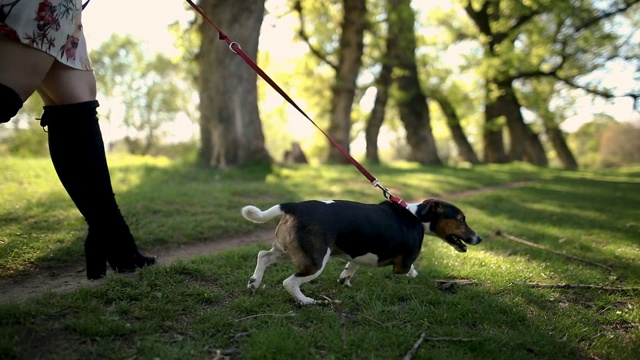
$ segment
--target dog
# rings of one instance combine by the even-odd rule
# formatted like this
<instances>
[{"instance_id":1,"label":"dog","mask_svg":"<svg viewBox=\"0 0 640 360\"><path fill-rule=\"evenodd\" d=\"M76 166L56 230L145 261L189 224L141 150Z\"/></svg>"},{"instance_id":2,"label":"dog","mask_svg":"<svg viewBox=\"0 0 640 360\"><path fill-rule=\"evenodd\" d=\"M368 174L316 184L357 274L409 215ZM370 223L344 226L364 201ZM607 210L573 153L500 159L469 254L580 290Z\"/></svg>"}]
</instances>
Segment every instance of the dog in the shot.
<instances>
[{"instance_id":1,"label":"dog","mask_svg":"<svg viewBox=\"0 0 640 360\"><path fill-rule=\"evenodd\" d=\"M322 272L330 257L345 259L347 263L338 280L340 284L350 287L352 278L358 266L392 266L394 274L405 274L412 278L418 275L413 264L418 257L425 234L439 237L459 252L466 252L467 248L465 244L476 245L482 241L481 237L468 226L463 212L455 206L442 200L429 199L417 204L408 204L406 208L391 201L384 201L378 204L368 204L343 200L290 202L278 204L264 211L252 205L244 206L241 211L244 218L255 223L264 223L276 217L282 216L275 232L275 239L270 250L258 252L256 268L247 285L248 289L254 291L259 288L266 268L274 263L286 260L293 260L296 272L283 281L283 285L299 304L321 304L332 301L316 300L306 296L300 291L300 286L317 278Z\"/></svg>"}]
</instances>

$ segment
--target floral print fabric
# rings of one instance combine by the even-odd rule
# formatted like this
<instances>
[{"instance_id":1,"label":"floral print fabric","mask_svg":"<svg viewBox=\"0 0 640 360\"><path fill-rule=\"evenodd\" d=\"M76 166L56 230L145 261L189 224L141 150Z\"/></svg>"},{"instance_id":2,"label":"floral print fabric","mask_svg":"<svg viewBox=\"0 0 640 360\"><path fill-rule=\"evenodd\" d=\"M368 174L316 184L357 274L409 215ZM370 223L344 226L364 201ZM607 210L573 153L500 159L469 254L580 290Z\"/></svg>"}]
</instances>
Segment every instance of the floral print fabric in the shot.
<instances>
[{"instance_id":1,"label":"floral print fabric","mask_svg":"<svg viewBox=\"0 0 640 360\"><path fill-rule=\"evenodd\" d=\"M74 68L84 70L91 70L91 64L89 59L81 21L82 7L82 0L0 0L0 35L48 53L62 63Z\"/></svg>"}]
</instances>

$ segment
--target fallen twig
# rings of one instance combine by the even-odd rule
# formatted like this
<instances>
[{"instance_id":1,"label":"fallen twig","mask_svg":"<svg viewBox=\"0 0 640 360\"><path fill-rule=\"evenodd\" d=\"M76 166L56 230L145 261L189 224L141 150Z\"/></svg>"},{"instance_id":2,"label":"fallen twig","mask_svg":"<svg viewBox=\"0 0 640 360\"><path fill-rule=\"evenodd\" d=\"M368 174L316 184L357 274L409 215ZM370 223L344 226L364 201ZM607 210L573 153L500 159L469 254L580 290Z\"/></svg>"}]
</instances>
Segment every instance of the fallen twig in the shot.
<instances>
[{"instance_id":1,"label":"fallen twig","mask_svg":"<svg viewBox=\"0 0 640 360\"><path fill-rule=\"evenodd\" d=\"M384 326L388 324L386 324L381 322L375 319L365 315L360 315L364 318L374 322L381 326Z\"/></svg>"},{"instance_id":2,"label":"fallen twig","mask_svg":"<svg viewBox=\"0 0 640 360\"><path fill-rule=\"evenodd\" d=\"M234 321L238 322L252 318L263 316L286 317L284 316L293 316L296 314L292 312L290 312L285 314L267 313L257 314L245 317L236 320Z\"/></svg>"},{"instance_id":3,"label":"fallen twig","mask_svg":"<svg viewBox=\"0 0 640 360\"><path fill-rule=\"evenodd\" d=\"M436 279L438 280L433 280L433 283L442 289L445 290L449 289L455 285L474 285L478 283L474 280L462 279L440 280Z\"/></svg>"},{"instance_id":4,"label":"fallen twig","mask_svg":"<svg viewBox=\"0 0 640 360\"><path fill-rule=\"evenodd\" d=\"M535 288L554 288L585 289L589 289L611 291L640 291L640 287L625 287L607 286L587 284L571 284L563 283L551 284L533 283L529 283L519 282L514 284L522 285Z\"/></svg>"},{"instance_id":5,"label":"fallen twig","mask_svg":"<svg viewBox=\"0 0 640 360\"><path fill-rule=\"evenodd\" d=\"M238 350L234 348L229 348L231 349L223 349L225 350L217 349L215 350L213 358L215 360L223 360L230 359L239 352L238 351Z\"/></svg>"},{"instance_id":6,"label":"fallen twig","mask_svg":"<svg viewBox=\"0 0 640 360\"><path fill-rule=\"evenodd\" d=\"M412 360L415 355L417 351L421 344L425 341L438 342L442 341L446 341L465 342L475 341L478 339L472 338L457 338L445 337L431 338L426 336L426 333L422 333L419 338L414 344L407 354L403 358L403 360Z\"/></svg>"},{"instance_id":7,"label":"fallen twig","mask_svg":"<svg viewBox=\"0 0 640 360\"><path fill-rule=\"evenodd\" d=\"M411 360L415 355L419 347L425 339L427 334L423 333L422 333L419 338L414 344L407 354L404 356L403 360Z\"/></svg>"},{"instance_id":8,"label":"fallen twig","mask_svg":"<svg viewBox=\"0 0 640 360\"><path fill-rule=\"evenodd\" d=\"M508 233L497 230L494 234L501 237L523 244L529 246L541 249L573 260L586 263L592 265L596 266L612 271L611 267L592 261L574 256L550 249L544 246L524 240Z\"/></svg>"}]
</instances>

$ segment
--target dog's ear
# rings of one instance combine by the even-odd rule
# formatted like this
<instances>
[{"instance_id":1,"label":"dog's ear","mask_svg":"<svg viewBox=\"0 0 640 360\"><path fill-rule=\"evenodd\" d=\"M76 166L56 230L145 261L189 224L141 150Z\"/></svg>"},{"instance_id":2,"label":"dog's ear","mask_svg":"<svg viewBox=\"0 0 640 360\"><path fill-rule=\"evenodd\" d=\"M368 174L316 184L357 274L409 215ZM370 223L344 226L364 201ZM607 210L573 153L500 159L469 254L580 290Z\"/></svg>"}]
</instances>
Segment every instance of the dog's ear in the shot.
<instances>
[{"instance_id":1,"label":"dog's ear","mask_svg":"<svg viewBox=\"0 0 640 360\"><path fill-rule=\"evenodd\" d=\"M435 218L443 214L444 210L444 206L442 202L438 200L432 199L428 199L423 202L424 207L420 213L420 217L423 222L427 222L431 221Z\"/></svg>"}]
</instances>

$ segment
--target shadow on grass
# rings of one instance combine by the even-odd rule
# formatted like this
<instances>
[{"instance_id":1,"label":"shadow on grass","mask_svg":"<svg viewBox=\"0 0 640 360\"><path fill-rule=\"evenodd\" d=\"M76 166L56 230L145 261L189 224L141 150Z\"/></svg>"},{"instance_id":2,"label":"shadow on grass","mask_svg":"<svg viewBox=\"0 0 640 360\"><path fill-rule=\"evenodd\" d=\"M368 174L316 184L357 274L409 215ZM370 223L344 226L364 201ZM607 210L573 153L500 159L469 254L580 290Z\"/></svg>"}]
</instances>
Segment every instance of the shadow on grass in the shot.
<instances>
[{"instance_id":1,"label":"shadow on grass","mask_svg":"<svg viewBox=\"0 0 640 360\"><path fill-rule=\"evenodd\" d=\"M444 341L423 343L416 358L450 359L579 358L585 352L563 333L550 333L547 316L533 310L544 306L523 301L521 292L497 289L482 285L439 289L431 280L452 278L457 275L436 264L442 259L437 255L421 260L418 279L392 275L388 269L359 269L351 288L340 287L336 281L344 262L332 260L320 277L302 288L307 295L317 298L324 296L342 301L341 305L297 307L280 282L292 272L290 264L276 264L267 270L262 288L251 296L245 289L246 282L253 269L257 251L265 247L252 246L165 267L149 268L132 276L111 278L100 286L72 294L41 297L21 306L0 307L2 322L0 352L20 358L36 358L45 354L52 357L75 359L94 357L128 358L133 357L208 358L225 349L235 358L257 359L294 358L399 358L404 356L422 333L430 337L473 338L472 342ZM569 320L562 327L578 326ZM55 334L56 342L43 341Z\"/></svg>"},{"instance_id":2,"label":"shadow on grass","mask_svg":"<svg viewBox=\"0 0 640 360\"><path fill-rule=\"evenodd\" d=\"M235 235L251 230L251 225L240 216L240 209L245 203L254 202L261 206L269 201L277 202L283 199L292 199L296 197L289 189L276 183L269 186L269 192L265 193L264 179L274 171L271 166L249 166L224 171L182 163L168 165L132 160L128 162L116 162L111 168L111 175L117 200L141 249L171 244L181 244L209 240L215 241L217 237ZM24 200L16 213L10 206L0 213L0 225L7 235L0 247L0 258L12 260L0 264L0 278L29 274L39 269L74 266L83 266L83 245L87 229L85 221L64 191L55 174L51 171L52 190L44 195L23 196Z\"/></svg>"},{"instance_id":3,"label":"shadow on grass","mask_svg":"<svg viewBox=\"0 0 640 360\"><path fill-rule=\"evenodd\" d=\"M637 205L640 201L640 195L636 190L640 184L636 182L564 177L555 178L522 188L491 193L459 200L466 206L470 206L482 213L485 229L488 225L490 233L499 230L560 252L611 267L618 280L640 279L640 270L638 240L640 236L640 223L636 217ZM494 237L485 242L490 249L507 255L522 254L543 264L548 264L558 273L562 273L567 264L589 268L594 272L610 275L605 269L559 256L544 250L530 247L501 238Z\"/></svg>"},{"instance_id":4,"label":"shadow on grass","mask_svg":"<svg viewBox=\"0 0 640 360\"><path fill-rule=\"evenodd\" d=\"M63 295L45 295L20 306L0 307L0 356L31 358L44 354L59 358L132 357L203 358L216 356L218 350L228 350L243 358L397 358L405 355L423 331L429 337L476 338L470 343L447 341L422 344L417 358L452 359L575 358L597 356L588 347L600 336L585 302L604 303L601 297L565 301L549 298L550 291L508 286L507 281L543 278L538 272L549 271L552 280L607 279L599 269L571 268L565 260L541 251L490 238L467 254L450 255L450 249L436 239L428 238L419 265L419 278L410 280L392 275L388 269L359 269L351 289L339 287L335 281L344 263L333 260L320 278L302 288L307 295L343 300L342 306L298 308L280 283L293 271L290 265L277 264L267 270L263 287L252 297L246 291L246 281L254 269L256 252L263 247L254 246L159 267L145 269L131 276L110 278L98 287ZM142 246L216 239L216 237L249 231L253 226L238 215L239 208L249 202L262 207L313 193L317 178L288 179L285 171L220 171L177 166L132 166L113 169L114 181L127 190L118 192L120 204ZM633 183L563 177L518 189L488 193L457 199L474 228L476 221L486 233L499 228L538 243L609 264L617 262L616 268L637 276L640 270L628 257L617 258L615 251L606 254L591 238L581 233L581 225L624 245L632 245L633 227L621 232L615 229L629 218L629 206L637 203L637 195L627 195ZM412 176L429 169L399 169L375 172L380 179L396 174L391 180L416 193L457 180L472 185L475 172L444 168L431 183L412 184ZM64 215L61 233L74 230L74 241L46 254L53 256L74 247L81 255L82 224L67 214L74 205L61 199L54 209ZM489 168L479 182L485 184L532 177L528 172L502 174ZM478 279L480 285L439 289L431 280L458 278ZM354 180L339 167L343 171L321 174L329 179ZM608 204L614 201L619 212L600 211L594 204ZM621 345L613 344L613 357L625 359ZM36 231L34 223L17 229L25 233ZM40 212L31 209L28 215L41 217L51 209ZM500 261L517 264L502 271ZM317 192L324 194L335 193L324 185ZM55 224L39 222L47 228Z\"/></svg>"}]
</instances>

